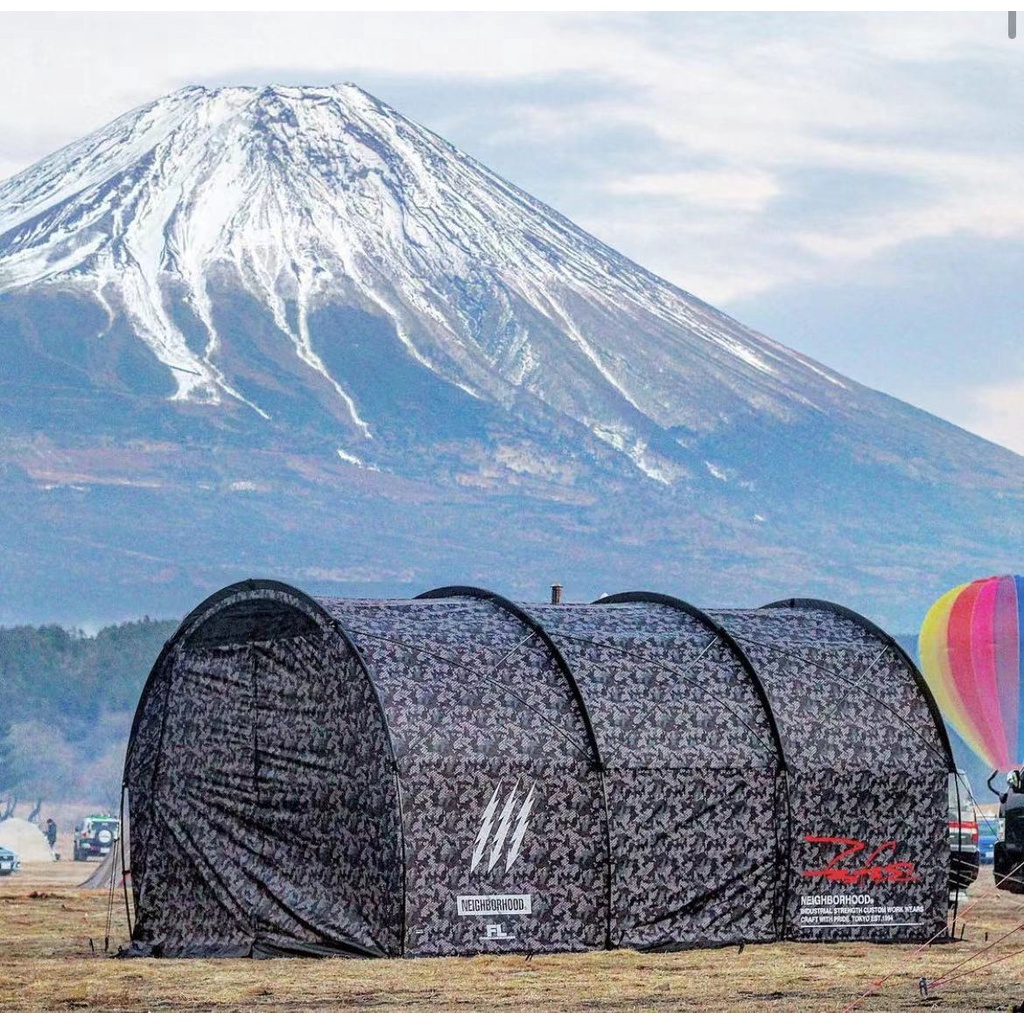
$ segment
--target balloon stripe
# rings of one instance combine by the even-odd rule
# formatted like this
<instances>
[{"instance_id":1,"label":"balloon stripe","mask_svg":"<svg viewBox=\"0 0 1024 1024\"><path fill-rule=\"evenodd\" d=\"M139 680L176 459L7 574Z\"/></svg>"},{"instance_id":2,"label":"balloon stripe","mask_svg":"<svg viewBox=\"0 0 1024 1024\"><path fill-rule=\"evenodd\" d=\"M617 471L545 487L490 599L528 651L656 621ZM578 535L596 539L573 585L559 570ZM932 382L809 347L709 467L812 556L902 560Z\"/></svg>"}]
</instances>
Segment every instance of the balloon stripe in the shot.
<instances>
[{"instance_id":1,"label":"balloon stripe","mask_svg":"<svg viewBox=\"0 0 1024 1024\"><path fill-rule=\"evenodd\" d=\"M953 588L937 600L925 617L919 640L919 655L923 673L941 711L956 730L979 756L984 758L982 742L972 722L964 696L960 691L953 676L949 655L948 628L950 614L956 599L969 585L965 584Z\"/></svg>"},{"instance_id":2,"label":"balloon stripe","mask_svg":"<svg viewBox=\"0 0 1024 1024\"><path fill-rule=\"evenodd\" d=\"M949 658L948 643L948 622L953 603L967 585L962 585L951 590L937 601L926 617L922 630L919 646L923 669L941 707L954 726L973 747L980 744L953 676Z\"/></svg>"},{"instance_id":3,"label":"balloon stripe","mask_svg":"<svg viewBox=\"0 0 1024 1024\"><path fill-rule=\"evenodd\" d=\"M994 729L989 718L990 704L982 687L982 683L975 671L972 655L972 645L974 638L974 614L983 581L974 581L958 597L952 606L948 628L949 657L953 676L981 744L979 755L990 764L998 764L998 745L994 738Z\"/></svg>"},{"instance_id":4,"label":"balloon stripe","mask_svg":"<svg viewBox=\"0 0 1024 1024\"><path fill-rule=\"evenodd\" d=\"M994 627L996 616L999 582L997 576L977 583L975 603L971 613L970 638L970 653L977 695L991 751L992 761L999 765L1006 764L1010 760L1002 716L1002 708L998 686L996 639Z\"/></svg>"},{"instance_id":5,"label":"balloon stripe","mask_svg":"<svg viewBox=\"0 0 1024 1024\"><path fill-rule=\"evenodd\" d=\"M997 595L995 604L991 635L995 656L995 665L1001 729L1003 738L1003 761L1006 766L1016 764L1017 752L1019 670L1019 642L1018 611L1015 581L1013 577L1003 576L996 580Z\"/></svg>"},{"instance_id":6,"label":"balloon stripe","mask_svg":"<svg viewBox=\"0 0 1024 1024\"><path fill-rule=\"evenodd\" d=\"M1005 575L977 580L952 588L936 600L926 614L919 635L919 652L922 671L942 714L967 743L991 768L999 770L1018 766L1024 754L1024 693L1021 678L1024 667L1024 576Z\"/></svg>"},{"instance_id":7,"label":"balloon stripe","mask_svg":"<svg viewBox=\"0 0 1024 1024\"><path fill-rule=\"evenodd\" d=\"M1024 709L1024 695L1021 691L1024 682L1021 678L1021 670L1024 666L1024 632L1021 628L1021 617L1024 613L1024 577L1014 576L1014 595L1016 599L1017 615L1017 696L1017 744L1014 753L1015 765L1019 765L1024 757L1024 718L1021 714Z\"/></svg>"},{"instance_id":8,"label":"balloon stripe","mask_svg":"<svg viewBox=\"0 0 1024 1024\"><path fill-rule=\"evenodd\" d=\"M974 696L974 675L969 656L970 637L969 632L970 615L976 596L976 588L970 583L957 597L950 607L947 623L946 652L958 699L967 712L967 717L976 736L976 751L985 761L990 761L990 752L979 723L968 709L968 703Z\"/></svg>"}]
</instances>

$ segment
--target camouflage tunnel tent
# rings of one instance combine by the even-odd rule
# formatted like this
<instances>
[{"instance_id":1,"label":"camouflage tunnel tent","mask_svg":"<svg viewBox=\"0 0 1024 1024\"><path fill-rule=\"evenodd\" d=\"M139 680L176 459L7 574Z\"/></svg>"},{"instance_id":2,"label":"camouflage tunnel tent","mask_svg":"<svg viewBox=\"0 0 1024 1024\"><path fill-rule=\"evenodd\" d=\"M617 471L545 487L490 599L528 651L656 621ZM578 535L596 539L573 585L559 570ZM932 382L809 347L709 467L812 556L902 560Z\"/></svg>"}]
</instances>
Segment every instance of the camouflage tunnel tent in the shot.
<instances>
[{"instance_id":1,"label":"camouflage tunnel tent","mask_svg":"<svg viewBox=\"0 0 1024 1024\"><path fill-rule=\"evenodd\" d=\"M947 735L921 677L895 642L859 615L828 603L794 600L755 610L702 612L676 599L643 593L617 595L594 604L517 605L485 590L449 587L412 600L315 599L281 583L249 581L221 590L191 613L159 657L140 700L125 766L125 798L130 819L131 954L169 956L365 955L406 956L628 948L660 950L779 939L925 941L945 926L949 861L946 784L953 765Z\"/></svg>"}]
</instances>

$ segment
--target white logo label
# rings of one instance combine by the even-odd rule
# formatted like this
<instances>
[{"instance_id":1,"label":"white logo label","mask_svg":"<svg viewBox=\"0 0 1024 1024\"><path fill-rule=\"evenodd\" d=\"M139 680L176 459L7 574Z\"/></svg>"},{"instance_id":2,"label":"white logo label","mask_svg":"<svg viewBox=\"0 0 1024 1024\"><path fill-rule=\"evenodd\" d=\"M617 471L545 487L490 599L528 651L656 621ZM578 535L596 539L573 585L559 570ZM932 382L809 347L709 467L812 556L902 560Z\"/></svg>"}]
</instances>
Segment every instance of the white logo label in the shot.
<instances>
[{"instance_id":1,"label":"white logo label","mask_svg":"<svg viewBox=\"0 0 1024 1024\"><path fill-rule=\"evenodd\" d=\"M497 894L495 895L461 895L457 897L457 912L460 916L532 915L532 897L528 894Z\"/></svg>"},{"instance_id":2,"label":"white logo label","mask_svg":"<svg viewBox=\"0 0 1024 1024\"><path fill-rule=\"evenodd\" d=\"M487 941L494 941L511 940L515 936L505 931L504 925L500 923L495 924L487 924L485 928L485 932L482 938Z\"/></svg>"},{"instance_id":3,"label":"white logo label","mask_svg":"<svg viewBox=\"0 0 1024 1024\"><path fill-rule=\"evenodd\" d=\"M495 827L495 818L499 802L501 783L497 785L483 815L472 855L471 871L476 871L485 859L485 853L489 844L491 850L481 871L488 872L495 867L508 840L504 870L508 871L518 857L534 802L535 785L531 786L516 812L517 796L519 785L517 780L505 801ZM515 811L515 819L513 828L513 815Z\"/></svg>"}]
</instances>

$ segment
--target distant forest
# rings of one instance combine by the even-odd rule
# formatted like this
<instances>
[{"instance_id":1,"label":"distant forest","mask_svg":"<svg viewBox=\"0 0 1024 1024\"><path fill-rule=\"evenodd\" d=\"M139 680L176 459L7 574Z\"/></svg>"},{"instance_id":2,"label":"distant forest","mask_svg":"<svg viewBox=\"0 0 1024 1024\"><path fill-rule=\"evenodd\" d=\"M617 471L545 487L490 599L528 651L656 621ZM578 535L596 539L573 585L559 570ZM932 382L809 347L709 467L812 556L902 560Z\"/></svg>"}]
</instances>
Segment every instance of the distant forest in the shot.
<instances>
[{"instance_id":1,"label":"distant forest","mask_svg":"<svg viewBox=\"0 0 1024 1024\"><path fill-rule=\"evenodd\" d=\"M0 816L15 798L19 815L27 815L36 802L93 802L96 810L111 809L118 805L124 754L137 701L146 678L163 645L179 625L174 620L145 620L107 627L92 637L56 626L0 628ZM985 784L989 771L951 729L950 737L958 765L967 772L976 797L984 802L993 800ZM916 636L900 635L895 638L913 658L916 654Z\"/></svg>"},{"instance_id":2,"label":"distant forest","mask_svg":"<svg viewBox=\"0 0 1024 1024\"><path fill-rule=\"evenodd\" d=\"M158 653L177 627L176 621L144 620L106 627L93 636L56 626L0 628L0 814L16 798L18 815L26 814L37 801L93 801L98 809L115 807L118 802L124 753L138 697Z\"/></svg>"}]
</instances>

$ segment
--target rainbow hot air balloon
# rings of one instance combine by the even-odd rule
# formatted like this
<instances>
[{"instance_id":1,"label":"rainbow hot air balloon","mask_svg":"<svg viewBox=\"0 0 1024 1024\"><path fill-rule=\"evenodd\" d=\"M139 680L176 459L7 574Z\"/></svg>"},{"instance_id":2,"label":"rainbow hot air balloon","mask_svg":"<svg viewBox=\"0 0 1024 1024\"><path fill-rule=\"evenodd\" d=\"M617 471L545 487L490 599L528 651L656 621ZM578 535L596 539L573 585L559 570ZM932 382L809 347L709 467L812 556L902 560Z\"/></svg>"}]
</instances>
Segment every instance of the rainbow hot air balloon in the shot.
<instances>
[{"instance_id":1,"label":"rainbow hot air balloon","mask_svg":"<svg viewBox=\"0 0 1024 1024\"><path fill-rule=\"evenodd\" d=\"M967 743L993 769L1006 770L1020 765L1024 752L1024 736L1021 729L1021 683L1024 600L1024 576L998 576L974 581L951 589L932 605L924 620L919 639L919 652L922 670L941 712Z\"/></svg>"}]
</instances>

